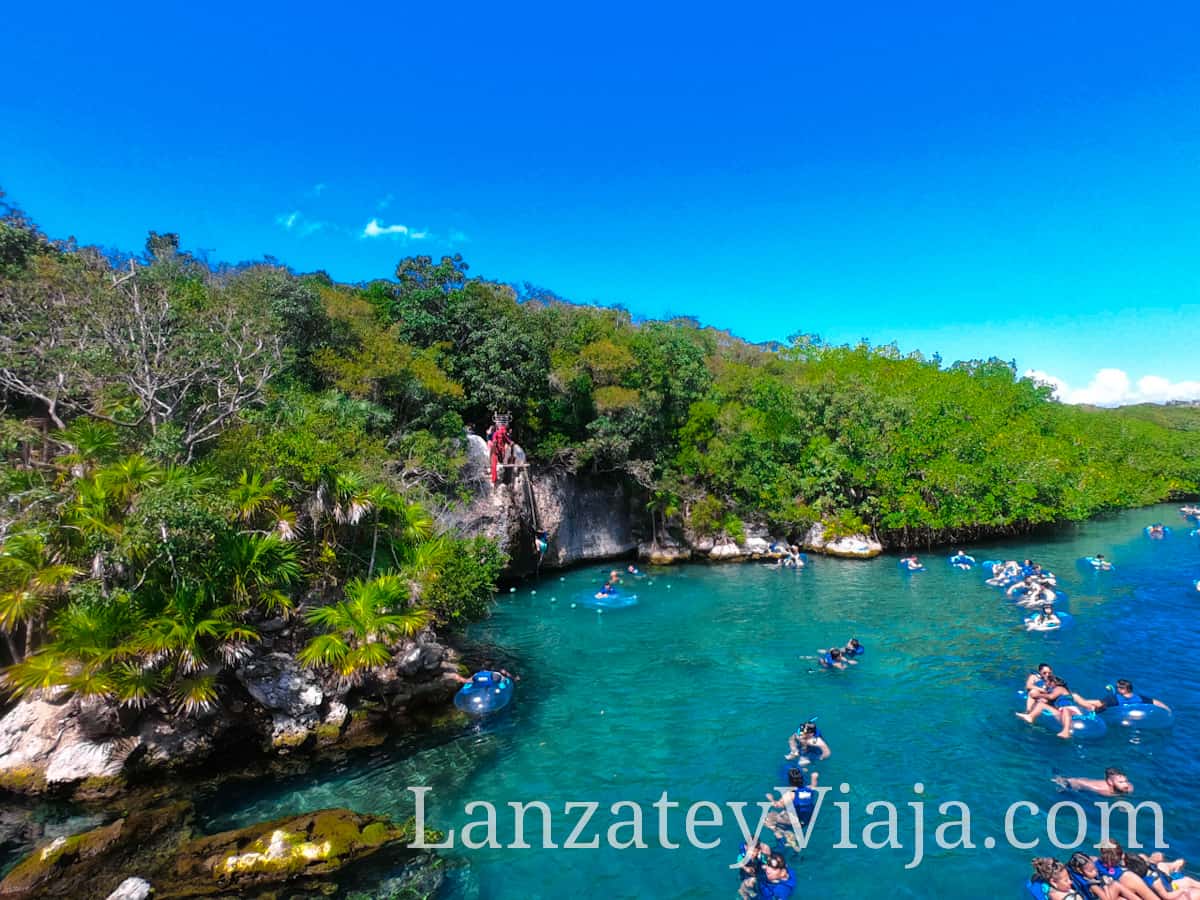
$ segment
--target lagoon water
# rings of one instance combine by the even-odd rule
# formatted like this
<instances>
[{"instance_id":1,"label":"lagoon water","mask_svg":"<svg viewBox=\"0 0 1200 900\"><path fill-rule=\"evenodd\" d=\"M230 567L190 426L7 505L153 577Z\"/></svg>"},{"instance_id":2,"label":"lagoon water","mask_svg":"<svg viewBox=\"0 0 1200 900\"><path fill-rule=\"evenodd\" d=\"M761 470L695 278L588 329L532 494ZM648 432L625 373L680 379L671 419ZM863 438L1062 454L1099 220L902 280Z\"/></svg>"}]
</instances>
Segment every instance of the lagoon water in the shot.
<instances>
[{"instance_id":1,"label":"lagoon water","mask_svg":"<svg viewBox=\"0 0 1200 900\"><path fill-rule=\"evenodd\" d=\"M787 735L814 714L834 753L816 766L825 785L849 784L849 794L831 793L816 823L811 847L796 859L799 894L844 897L1019 896L1033 850L1010 849L1002 839L1006 807L1028 800L1045 809L1064 797L1051 782L1053 772L1098 777L1108 764L1124 767L1141 798L1161 801L1172 852L1200 858L1200 657L1194 579L1200 576L1200 545L1174 507L1163 506L1097 520L1037 539L967 548L977 558L1033 558L1058 574L1076 621L1062 633L1032 634L1020 629L1021 612L975 572L948 567L945 551L926 555L927 573L902 575L893 555L867 562L814 558L804 571L774 570L758 564L664 568L633 584L639 604L603 613L574 604L604 577L601 567L556 574L503 595L493 617L470 635L522 677L515 703L504 715L466 730L457 740L420 750L400 743L331 770L225 793L205 805L203 826L216 830L328 805L404 817L413 813L412 785L427 786L430 823L455 830L482 817L463 808L475 799L501 807L500 839L511 841L510 801L544 800L557 814L553 836L561 844L579 816L562 814L567 801L597 801L601 807L583 840L632 815L607 811L617 801L632 801L644 810L647 849L453 849L452 895L490 900L536 897L673 898L734 896L738 828L726 808L726 827L700 829L701 838L722 841L714 850L660 847L655 802L665 792L684 809L698 801L754 803L781 778ZM1031 666L1049 660L1080 694L1096 697L1119 676L1173 705L1178 721L1170 731L1137 733L1115 725L1096 743L1069 742L1015 719L1016 693ZM903 850L831 849L841 825L833 800L850 802L851 837L859 845L870 800L898 803ZM975 850L933 848L937 805L951 799L970 805ZM860 665L845 672L816 671L815 650L853 637L868 647ZM912 870L914 819L908 802L926 802L926 859ZM1020 813L1015 830L1024 841L1045 837L1046 817ZM1077 558L1097 552L1116 560L1114 573L1081 572ZM1150 541L1141 527L1160 518L1175 529L1167 540ZM684 813L677 808L668 817L670 841L684 840ZM540 844L540 820L529 816L529 841ZM1071 840L1074 817L1059 819L1060 834ZM992 851L982 846L989 835L1001 841Z\"/></svg>"}]
</instances>

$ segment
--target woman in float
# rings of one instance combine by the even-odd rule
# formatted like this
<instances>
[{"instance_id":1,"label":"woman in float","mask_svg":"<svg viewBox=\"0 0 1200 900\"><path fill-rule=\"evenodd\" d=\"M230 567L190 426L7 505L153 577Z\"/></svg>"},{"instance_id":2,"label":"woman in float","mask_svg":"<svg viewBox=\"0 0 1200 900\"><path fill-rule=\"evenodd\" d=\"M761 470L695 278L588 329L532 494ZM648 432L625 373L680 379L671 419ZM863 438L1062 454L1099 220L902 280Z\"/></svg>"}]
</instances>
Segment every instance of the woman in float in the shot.
<instances>
[{"instance_id":1,"label":"woman in float","mask_svg":"<svg viewBox=\"0 0 1200 900\"><path fill-rule=\"evenodd\" d=\"M1116 886L1125 892L1121 895L1140 900L1157 900L1158 896L1152 888L1137 874L1125 868L1125 853L1120 844L1108 838L1099 846L1100 856L1095 861L1095 866L1101 875L1112 879Z\"/></svg>"},{"instance_id":2,"label":"woman in float","mask_svg":"<svg viewBox=\"0 0 1200 900\"><path fill-rule=\"evenodd\" d=\"M814 761L822 761L828 759L831 754L831 750L816 725L814 717L806 722L789 737L789 752L786 757L787 760L800 760L801 765L806 765Z\"/></svg>"},{"instance_id":3,"label":"woman in float","mask_svg":"<svg viewBox=\"0 0 1200 900\"><path fill-rule=\"evenodd\" d=\"M1084 558L1084 562L1090 565L1094 569L1098 571L1110 571L1114 568L1111 561L1105 558L1103 554L1098 553L1093 556Z\"/></svg>"},{"instance_id":4,"label":"woman in float","mask_svg":"<svg viewBox=\"0 0 1200 900\"><path fill-rule=\"evenodd\" d=\"M1065 681L1054 675L1052 685L1047 691L1041 691L1036 698L1031 691L1030 697L1033 701L1032 709L1027 705L1027 712L1015 714L1029 724L1033 724L1038 716L1047 711L1062 724L1062 730L1056 735L1063 739L1071 739L1073 726L1072 719L1076 716L1084 716L1083 710L1092 702L1073 693Z\"/></svg>"},{"instance_id":5,"label":"woman in float","mask_svg":"<svg viewBox=\"0 0 1200 900\"><path fill-rule=\"evenodd\" d=\"M1146 535L1154 539L1162 539L1170 533L1170 529L1161 523L1156 523L1151 525L1146 526L1145 531Z\"/></svg>"},{"instance_id":6,"label":"woman in float","mask_svg":"<svg viewBox=\"0 0 1200 900\"><path fill-rule=\"evenodd\" d=\"M901 569L911 572L925 571L925 568L916 555L913 555L899 560L898 564Z\"/></svg>"},{"instance_id":7,"label":"woman in float","mask_svg":"<svg viewBox=\"0 0 1200 900\"><path fill-rule=\"evenodd\" d=\"M1016 561L1010 560L1003 563L998 563L992 567L992 577L985 582L993 586L1004 586L1021 574L1021 569L1019 565Z\"/></svg>"},{"instance_id":8,"label":"woman in float","mask_svg":"<svg viewBox=\"0 0 1200 900\"><path fill-rule=\"evenodd\" d=\"M1132 896L1137 897L1122 888L1111 875L1100 871L1096 861L1085 853L1077 852L1068 860L1067 867L1071 881L1082 896L1096 900L1126 900Z\"/></svg>"},{"instance_id":9,"label":"woman in float","mask_svg":"<svg viewBox=\"0 0 1200 900\"><path fill-rule=\"evenodd\" d=\"M972 568L975 564L976 560L959 549L949 559L949 564L957 568L966 570Z\"/></svg>"},{"instance_id":10,"label":"woman in float","mask_svg":"<svg viewBox=\"0 0 1200 900\"><path fill-rule=\"evenodd\" d=\"M852 637L843 649L843 656L849 664L857 664L857 657L862 656L865 652L865 648L857 639Z\"/></svg>"},{"instance_id":11,"label":"woman in float","mask_svg":"<svg viewBox=\"0 0 1200 900\"><path fill-rule=\"evenodd\" d=\"M1168 863L1160 852L1148 856L1125 851L1123 859L1124 868L1142 879L1157 897L1167 900L1177 900L1181 898L1188 900L1200 900L1200 881L1180 873L1186 861L1181 859Z\"/></svg>"},{"instance_id":12,"label":"woman in float","mask_svg":"<svg viewBox=\"0 0 1200 900\"><path fill-rule=\"evenodd\" d=\"M1145 728L1166 727L1173 723L1173 712L1170 707L1158 699L1137 693L1133 689L1133 683L1126 679L1119 679L1116 683L1116 687L1108 686L1108 693L1102 700L1086 700L1087 707L1097 712L1114 710L1122 714L1124 724Z\"/></svg>"},{"instance_id":13,"label":"woman in float","mask_svg":"<svg viewBox=\"0 0 1200 900\"><path fill-rule=\"evenodd\" d=\"M1029 894L1038 900L1084 900L1083 895L1076 890L1069 870L1060 862L1048 857L1040 857L1032 860L1034 872L1026 886Z\"/></svg>"},{"instance_id":14,"label":"woman in float","mask_svg":"<svg viewBox=\"0 0 1200 900\"><path fill-rule=\"evenodd\" d=\"M1025 626L1027 631L1047 631L1056 630L1062 627L1065 622L1056 614L1051 606L1045 604L1037 615L1025 619Z\"/></svg>"}]
</instances>

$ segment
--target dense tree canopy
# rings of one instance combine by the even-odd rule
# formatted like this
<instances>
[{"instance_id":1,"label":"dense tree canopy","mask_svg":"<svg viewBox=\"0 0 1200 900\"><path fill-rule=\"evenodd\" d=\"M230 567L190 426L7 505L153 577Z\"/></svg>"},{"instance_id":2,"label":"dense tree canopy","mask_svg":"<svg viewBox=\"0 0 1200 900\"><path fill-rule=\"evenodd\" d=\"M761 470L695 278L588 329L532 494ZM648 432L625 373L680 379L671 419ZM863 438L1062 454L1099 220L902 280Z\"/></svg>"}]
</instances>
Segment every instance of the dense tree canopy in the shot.
<instances>
[{"instance_id":1,"label":"dense tree canopy","mask_svg":"<svg viewBox=\"0 0 1200 900\"><path fill-rule=\"evenodd\" d=\"M545 291L475 279L459 256L404 258L391 279L351 286L266 263L213 268L181 251L178 235L152 233L142 255L120 257L49 240L15 209L0 209L0 441L4 503L0 513L0 625L16 691L61 682L133 703L169 702L188 712L211 705L224 670L243 656L265 618L301 613L314 634L303 658L352 680L386 661L388 644L430 621L457 624L483 613L503 562L492 545L433 534L424 505L454 502L464 456L463 426L482 432L496 412L510 415L516 437L536 464L627 478L644 502L653 539L682 527L737 536L752 519L793 535L819 520L838 531L872 529L900 545L1032 526L1196 493L1200 487L1200 417L1193 408L1104 410L1065 406L999 359L944 364L888 346L834 347L800 334L786 346L755 346L692 321L636 322L624 310L571 304Z\"/></svg>"}]
</instances>

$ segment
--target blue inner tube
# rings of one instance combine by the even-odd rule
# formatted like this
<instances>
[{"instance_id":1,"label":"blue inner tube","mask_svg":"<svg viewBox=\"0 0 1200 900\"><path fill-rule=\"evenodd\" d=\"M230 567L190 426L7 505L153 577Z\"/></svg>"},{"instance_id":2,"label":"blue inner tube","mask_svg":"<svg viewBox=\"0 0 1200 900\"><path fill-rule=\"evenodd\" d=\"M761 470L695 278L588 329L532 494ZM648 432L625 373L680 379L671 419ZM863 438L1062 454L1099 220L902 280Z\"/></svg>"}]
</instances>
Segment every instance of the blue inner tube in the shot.
<instances>
[{"instance_id":1,"label":"blue inner tube","mask_svg":"<svg viewBox=\"0 0 1200 900\"><path fill-rule=\"evenodd\" d=\"M457 708L471 715L482 716L502 710L511 701L514 691L514 686L511 679L493 672L477 672L472 676L470 681L462 686L453 699Z\"/></svg>"},{"instance_id":2,"label":"blue inner tube","mask_svg":"<svg viewBox=\"0 0 1200 900\"><path fill-rule=\"evenodd\" d=\"M1103 718L1090 710L1071 716L1072 734L1074 738L1086 740L1101 739L1107 732L1107 726ZM1056 732L1060 731L1062 726L1059 717L1049 710L1045 710L1035 718L1034 723ZM1017 693L1023 700L1026 696L1026 692L1022 689Z\"/></svg>"},{"instance_id":3,"label":"blue inner tube","mask_svg":"<svg viewBox=\"0 0 1200 900\"><path fill-rule=\"evenodd\" d=\"M1025 891L1028 895L1036 900L1046 900L1049 894L1049 885L1039 881L1029 879L1024 883Z\"/></svg>"},{"instance_id":4,"label":"blue inner tube","mask_svg":"<svg viewBox=\"0 0 1200 900\"><path fill-rule=\"evenodd\" d=\"M1080 559L1079 564L1081 568L1089 569L1097 571L1110 571L1115 567L1110 560L1098 560L1092 556L1088 556Z\"/></svg>"},{"instance_id":5,"label":"blue inner tube","mask_svg":"<svg viewBox=\"0 0 1200 900\"><path fill-rule=\"evenodd\" d=\"M1030 627L1037 617L1037 614L1023 618L1024 623L1027 631L1047 633L1061 630L1070 627L1073 622L1073 617L1068 613L1059 611L1055 611L1056 616L1061 620L1061 624L1057 626L1043 627Z\"/></svg>"},{"instance_id":6,"label":"blue inner tube","mask_svg":"<svg viewBox=\"0 0 1200 900\"><path fill-rule=\"evenodd\" d=\"M948 565L961 569L969 569L975 566L975 560L971 557L964 554L948 557Z\"/></svg>"},{"instance_id":7,"label":"blue inner tube","mask_svg":"<svg viewBox=\"0 0 1200 900\"><path fill-rule=\"evenodd\" d=\"M912 567L906 560L901 560L896 564L900 570L906 572L922 572L926 571L925 567L922 563Z\"/></svg>"},{"instance_id":8,"label":"blue inner tube","mask_svg":"<svg viewBox=\"0 0 1200 900\"><path fill-rule=\"evenodd\" d=\"M1136 703L1109 707L1104 710L1105 718L1110 721L1125 727L1149 730L1170 728L1174 723L1173 711L1151 704Z\"/></svg>"},{"instance_id":9,"label":"blue inner tube","mask_svg":"<svg viewBox=\"0 0 1200 900\"><path fill-rule=\"evenodd\" d=\"M1152 533L1152 526L1145 526L1144 531L1147 536L1159 538L1167 536L1171 533L1171 528L1167 526L1162 526L1161 530L1162 534L1156 534Z\"/></svg>"},{"instance_id":10,"label":"blue inner tube","mask_svg":"<svg viewBox=\"0 0 1200 900\"><path fill-rule=\"evenodd\" d=\"M627 608L637 604L638 600L638 594L627 594L620 592L614 592L604 596L598 596L594 593L589 593L578 600L578 604L589 608L606 610Z\"/></svg>"}]
</instances>

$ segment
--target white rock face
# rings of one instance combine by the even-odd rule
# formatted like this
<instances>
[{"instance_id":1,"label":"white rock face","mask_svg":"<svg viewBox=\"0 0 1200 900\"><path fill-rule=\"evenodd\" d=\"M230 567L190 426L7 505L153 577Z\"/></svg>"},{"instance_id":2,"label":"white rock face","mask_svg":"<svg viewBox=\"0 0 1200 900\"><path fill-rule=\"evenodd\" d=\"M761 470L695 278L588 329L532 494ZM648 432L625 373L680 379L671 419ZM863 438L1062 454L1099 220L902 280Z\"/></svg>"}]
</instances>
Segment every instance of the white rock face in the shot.
<instances>
[{"instance_id":1,"label":"white rock face","mask_svg":"<svg viewBox=\"0 0 1200 900\"><path fill-rule=\"evenodd\" d=\"M811 527L804 540L804 549L833 556L851 558L870 558L880 555L883 550L881 543L869 535L858 535L842 537L832 541L827 541L824 536L824 526L818 522Z\"/></svg>"},{"instance_id":2,"label":"white rock face","mask_svg":"<svg viewBox=\"0 0 1200 900\"><path fill-rule=\"evenodd\" d=\"M146 900L152 895L153 889L150 883L143 879L136 877L131 877L125 879L105 900Z\"/></svg>"},{"instance_id":3,"label":"white rock face","mask_svg":"<svg viewBox=\"0 0 1200 900\"><path fill-rule=\"evenodd\" d=\"M140 742L135 738L120 738L107 730L109 725L98 702L83 702L67 698L60 692L45 692L21 701L0 721L0 782L6 773L18 780L40 777L49 784L72 782L92 777L107 777L119 775L126 760Z\"/></svg>"}]
</instances>

